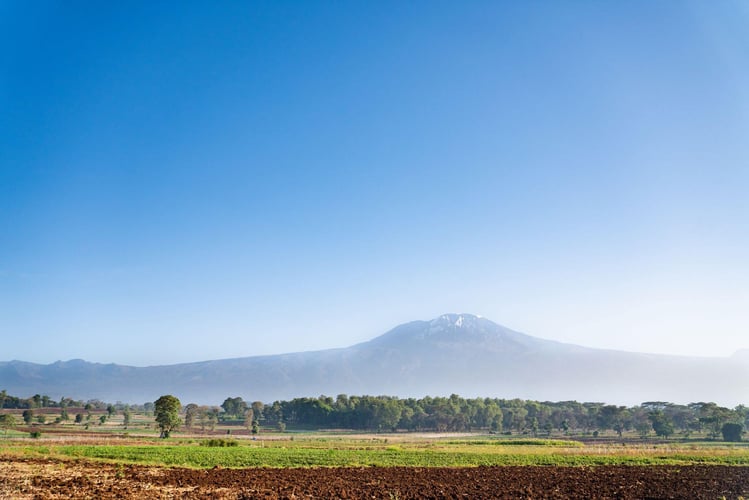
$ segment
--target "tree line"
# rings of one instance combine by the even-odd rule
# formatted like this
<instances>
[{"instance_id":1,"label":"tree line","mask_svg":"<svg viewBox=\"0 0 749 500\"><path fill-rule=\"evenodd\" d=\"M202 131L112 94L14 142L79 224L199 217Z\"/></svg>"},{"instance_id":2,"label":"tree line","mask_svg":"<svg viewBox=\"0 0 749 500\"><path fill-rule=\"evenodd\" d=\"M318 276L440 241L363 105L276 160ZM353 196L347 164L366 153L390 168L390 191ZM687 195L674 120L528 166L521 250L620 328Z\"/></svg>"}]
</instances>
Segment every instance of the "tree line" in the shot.
<instances>
[{"instance_id":1,"label":"tree line","mask_svg":"<svg viewBox=\"0 0 749 500\"><path fill-rule=\"evenodd\" d=\"M121 402L111 403L104 402L98 399L81 400L77 400L67 397L62 397L58 400L52 398L46 395L36 394L30 397L25 398L11 395L6 392L8 391L4 389L0 391L0 410L5 409L31 409L56 408L60 409L75 408L84 408L87 410L105 410L109 411L113 408L118 411L128 410L146 412L153 411L154 404L151 401L143 404L126 404Z\"/></svg>"},{"instance_id":2,"label":"tree line","mask_svg":"<svg viewBox=\"0 0 749 500\"><path fill-rule=\"evenodd\" d=\"M268 405L260 401L246 402L240 397L229 397L219 406L203 406L191 403L184 406L176 399L176 405L183 417L182 423L188 428L213 429L219 423L243 425L256 434L262 426L285 430L287 426L299 428L346 429L369 431L435 431L440 432L487 431L497 433L541 436L556 433L581 435L596 435L601 432L612 431L621 437L625 432L636 433L643 437L654 435L665 438L679 436L687 438L694 434L731 441L739 441L749 425L749 407L742 405L727 409L712 402L697 402L684 405L660 401L652 401L629 407L595 402L580 403L576 401L546 402L517 399L483 398L464 398L454 394L448 397L401 398L389 396L352 396L341 394L334 398L327 396L295 398L287 401L280 399ZM141 405L109 404L96 400L85 402L62 397L58 402L41 395L25 398L13 397L4 390L0 392L0 409L60 408L79 407L123 412L127 420L131 411L154 412L155 404L148 402ZM169 426L171 431L178 424L175 420Z\"/></svg>"},{"instance_id":3,"label":"tree line","mask_svg":"<svg viewBox=\"0 0 749 500\"><path fill-rule=\"evenodd\" d=\"M660 401L653 401L630 407L591 402L581 403L575 401L545 402L517 399L481 398L464 398L454 394L448 397L401 398L386 396L350 396L342 394L334 398L327 396L297 398L287 401L276 401L268 405L258 402L248 403L239 397L226 398L220 409L193 405L195 419L204 419L205 412L213 412L212 419L226 421L250 420L282 428L288 426L327 429L351 429L373 431L474 431L478 430L509 434L549 435L553 432L568 434L597 434L603 431L613 431L621 437L627 431L635 432L643 437L654 435L666 438L676 435L686 437L698 433L714 439L740 440L742 434L749 425L749 408L741 405L731 409L709 402L699 402L683 405Z\"/></svg>"},{"instance_id":4,"label":"tree line","mask_svg":"<svg viewBox=\"0 0 749 500\"><path fill-rule=\"evenodd\" d=\"M92 400L88 402L80 401L64 397L57 401L46 395L35 394L34 396L26 398L19 397L8 394L5 389L0 392L0 409L24 409L49 408L82 407L86 404L94 401L103 404L105 408L107 405L97 400Z\"/></svg>"}]
</instances>

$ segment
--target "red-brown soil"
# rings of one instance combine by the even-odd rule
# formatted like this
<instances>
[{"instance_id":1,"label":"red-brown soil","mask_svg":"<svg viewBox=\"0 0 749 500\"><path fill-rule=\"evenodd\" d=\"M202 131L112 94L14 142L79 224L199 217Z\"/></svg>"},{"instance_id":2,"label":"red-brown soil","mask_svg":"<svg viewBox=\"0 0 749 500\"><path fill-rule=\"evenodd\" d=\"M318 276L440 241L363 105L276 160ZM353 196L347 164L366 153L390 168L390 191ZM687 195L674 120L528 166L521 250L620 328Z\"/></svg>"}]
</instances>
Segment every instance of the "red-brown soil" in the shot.
<instances>
[{"instance_id":1,"label":"red-brown soil","mask_svg":"<svg viewBox=\"0 0 749 500\"><path fill-rule=\"evenodd\" d=\"M0 499L117 498L215 498L237 499L322 498L590 498L637 499L658 498L709 499L749 497L749 467L707 466L497 467L457 468L418 468L396 467L284 469L220 469L202 470L107 464L82 461L63 461L2 457L0 461Z\"/></svg>"}]
</instances>

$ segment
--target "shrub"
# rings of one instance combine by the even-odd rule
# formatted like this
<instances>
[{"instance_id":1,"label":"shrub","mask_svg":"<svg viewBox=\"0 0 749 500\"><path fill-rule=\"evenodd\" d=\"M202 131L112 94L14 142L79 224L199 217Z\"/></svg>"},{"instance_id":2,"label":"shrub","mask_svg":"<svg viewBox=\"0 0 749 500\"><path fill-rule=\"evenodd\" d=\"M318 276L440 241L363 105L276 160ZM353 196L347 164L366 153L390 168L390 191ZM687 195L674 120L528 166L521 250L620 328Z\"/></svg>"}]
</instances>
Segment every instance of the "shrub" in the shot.
<instances>
[{"instance_id":1,"label":"shrub","mask_svg":"<svg viewBox=\"0 0 749 500\"><path fill-rule=\"evenodd\" d=\"M215 447L234 447L239 445L239 442L235 439L209 439L202 442L200 446Z\"/></svg>"},{"instance_id":2,"label":"shrub","mask_svg":"<svg viewBox=\"0 0 749 500\"><path fill-rule=\"evenodd\" d=\"M740 442L742 438L743 430L743 425L736 423L725 423L722 427L721 431L723 436L724 441L733 442Z\"/></svg>"}]
</instances>

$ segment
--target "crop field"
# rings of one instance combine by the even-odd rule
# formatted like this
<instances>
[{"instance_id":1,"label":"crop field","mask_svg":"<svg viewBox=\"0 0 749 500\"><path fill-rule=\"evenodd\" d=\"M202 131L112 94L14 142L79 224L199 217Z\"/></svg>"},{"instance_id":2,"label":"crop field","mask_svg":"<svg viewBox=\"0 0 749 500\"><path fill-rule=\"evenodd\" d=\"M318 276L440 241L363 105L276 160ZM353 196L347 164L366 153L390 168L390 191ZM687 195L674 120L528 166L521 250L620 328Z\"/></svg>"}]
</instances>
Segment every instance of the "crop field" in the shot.
<instances>
[{"instance_id":1,"label":"crop field","mask_svg":"<svg viewBox=\"0 0 749 500\"><path fill-rule=\"evenodd\" d=\"M420 498L427 497L478 498L749 498L749 443L679 442L648 444L623 442L602 444L559 439L505 439L492 436L448 436L408 434L332 435L326 432L271 436L267 439L186 437L161 440L145 435L138 437L99 434L95 436L57 435L35 439L8 436L0 439L0 498L57 498L80 497L115 498L333 498Z\"/></svg>"},{"instance_id":2,"label":"crop field","mask_svg":"<svg viewBox=\"0 0 749 500\"><path fill-rule=\"evenodd\" d=\"M89 459L124 463L205 468L217 467L358 467L362 466L461 467L523 465L589 466L612 465L724 465L749 466L749 446L740 444L713 446L699 444L615 445L585 445L576 441L536 440L458 440L422 439L400 440L393 443L387 438L351 439L344 437L338 439L308 437L289 440L254 441L229 439L213 440L224 446L207 446L199 440L136 440L114 445L111 440L98 443L75 444L71 441L28 444L28 440L15 442L3 448L5 455L67 459Z\"/></svg>"}]
</instances>

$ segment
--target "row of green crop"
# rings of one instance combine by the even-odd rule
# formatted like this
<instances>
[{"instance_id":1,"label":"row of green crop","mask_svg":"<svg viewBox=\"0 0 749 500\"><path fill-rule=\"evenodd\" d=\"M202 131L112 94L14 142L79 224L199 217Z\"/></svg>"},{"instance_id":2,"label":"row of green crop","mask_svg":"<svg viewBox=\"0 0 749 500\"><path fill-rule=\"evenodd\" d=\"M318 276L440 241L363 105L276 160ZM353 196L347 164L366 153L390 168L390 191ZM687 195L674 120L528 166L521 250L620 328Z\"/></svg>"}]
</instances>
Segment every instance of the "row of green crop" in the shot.
<instances>
[{"instance_id":1,"label":"row of green crop","mask_svg":"<svg viewBox=\"0 0 749 500\"><path fill-rule=\"evenodd\" d=\"M202 446L114 446L74 445L49 447L26 447L26 453L122 462L205 468L217 466L228 467L292 467L329 466L410 466L419 467L521 465L589 466L618 464L633 465L678 464L720 464L749 466L749 455L705 455L687 453L642 455L592 454L492 453L397 449L362 450L348 449L268 448L243 446L230 448L213 448Z\"/></svg>"}]
</instances>

